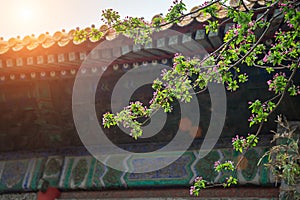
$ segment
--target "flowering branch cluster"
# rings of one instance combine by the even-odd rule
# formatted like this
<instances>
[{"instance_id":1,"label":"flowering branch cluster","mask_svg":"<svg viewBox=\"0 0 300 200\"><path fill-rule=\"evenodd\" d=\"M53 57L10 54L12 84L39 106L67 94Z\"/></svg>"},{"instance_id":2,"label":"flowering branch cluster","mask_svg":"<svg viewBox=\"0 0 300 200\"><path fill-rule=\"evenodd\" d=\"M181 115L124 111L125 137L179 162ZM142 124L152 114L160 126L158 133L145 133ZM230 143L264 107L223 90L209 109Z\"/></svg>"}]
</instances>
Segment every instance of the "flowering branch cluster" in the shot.
<instances>
[{"instance_id":1,"label":"flowering branch cluster","mask_svg":"<svg viewBox=\"0 0 300 200\"><path fill-rule=\"evenodd\" d=\"M172 20L177 19L173 22L179 22L181 18L184 14L184 11L188 10L186 9L186 5L182 2L182 0L178 1L180 0L174 0L173 3L173 4L169 9L165 19L167 21L174 21Z\"/></svg>"},{"instance_id":2,"label":"flowering branch cluster","mask_svg":"<svg viewBox=\"0 0 300 200\"><path fill-rule=\"evenodd\" d=\"M130 129L130 136L131 136L136 139L142 135L142 131L141 127L143 123L138 121L140 120L139 119L150 116L151 112L147 107L143 106L141 102L137 101L135 102L131 102L129 106L126 107L120 112L116 115L114 115L108 112L103 115L103 125L105 128L109 128L112 126L123 124L121 125L125 128Z\"/></svg>"},{"instance_id":3,"label":"flowering branch cluster","mask_svg":"<svg viewBox=\"0 0 300 200\"><path fill-rule=\"evenodd\" d=\"M198 196L200 191L201 191L201 190L206 188L206 185L207 181L206 181L201 177L196 177L194 181L194 185L190 187L190 195L193 195Z\"/></svg>"},{"instance_id":4,"label":"flowering branch cluster","mask_svg":"<svg viewBox=\"0 0 300 200\"><path fill-rule=\"evenodd\" d=\"M264 6L257 8L250 8L241 0L241 4L246 11L241 10L227 6L226 1L218 0L204 3L195 11L185 14L186 6L182 1L175 0L165 17L161 15L154 18L152 22L147 22L142 18L126 17L123 21L117 12L110 9L104 10L102 14L103 22L108 25L108 28L134 39L136 43L144 44L148 42L151 34L167 24L181 21L186 16L197 13L205 16L210 15L211 19L207 20L205 28L207 33L218 31L221 21L218 17L217 11L222 6L227 8L227 21L231 21L235 24L225 33L222 45L203 59L193 58L187 58L179 54L174 56L172 69L162 71L161 77L154 81L152 87L155 91L148 107L138 102L132 103L117 114L107 113L103 115L103 124L106 129L119 124L130 129L132 137L136 139L142 135L141 127L159 108L163 108L165 112L172 112L172 103L175 99L188 104L192 98L191 93L192 89L198 93L204 91L209 83L213 82L222 83L228 91L236 91L244 83L251 79L250 74L245 73L244 67L259 68L274 76L267 83L268 91L274 94L273 98L261 100L255 99L248 103L251 114L249 118L249 127L258 126L256 134L249 134L245 138L238 135L231 140L234 150L244 154L251 148L258 145L258 135L270 115L280 104L286 94L293 96L300 95L299 81L294 78L299 71L300 65L300 32L299 28L300 22L299 2L295 0L271 0ZM294 141L285 146L277 146L268 153L269 163L267 167L271 168L274 173L287 180L287 184L293 184L299 173L299 154L287 154L286 149L295 149L296 145ZM190 191L191 195L198 195L201 190L216 184L207 182L201 177L197 177ZM214 167L217 172L227 171L236 173L241 160L234 166L230 160L223 163L217 161ZM88 32L81 30L75 34L74 40L83 40L89 37L103 37L104 31L93 30ZM228 177L222 185L227 188L239 181L233 175ZM282 20L281 28L277 30L271 30L275 20ZM276 159L271 159L274 154Z\"/></svg>"},{"instance_id":5,"label":"flowering branch cluster","mask_svg":"<svg viewBox=\"0 0 300 200\"><path fill-rule=\"evenodd\" d=\"M292 97L300 94L299 86L293 79L299 68L300 43L299 42L300 32L297 28L300 21L299 6L296 0L288 1L272 1L265 6L258 9L249 9L245 12L229 7L227 17L235 23L226 33L223 39L224 43L217 49L202 60L194 58L190 59L178 54L174 56L172 70L162 70L161 78L154 80L152 87L155 91L148 107L144 107L138 102L133 103L118 114L106 113L103 117L104 128L121 124L126 128L130 128L132 137L137 138L142 134L140 118L146 119L150 117L161 107L166 112L171 112L174 99L188 103L191 99L191 89L201 92L206 89L208 83L214 82L223 83L228 91L236 91L240 84L247 82L250 76L241 69L245 63L248 67L264 68L268 73L274 74L272 79L266 82L270 92L275 93L273 98L262 101L257 99L249 103L249 108L252 114L249 119L249 126L259 125L256 134L249 134L245 138L238 135L232 139L233 149L241 153L246 153L248 149L255 147L258 143L258 135L264 122L268 120L269 115L278 107L287 91ZM160 16L155 18L152 23L146 23L143 19L129 18L121 21L119 14L111 10L103 12L103 17L108 25L112 26L118 32L128 35L133 38L140 38L140 43L152 33L149 29L158 30L162 26L172 22L178 22L189 14L184 14L186 8L183 2L175 0L166 17ZM204 15L211 15L213 20L208 20L205 28L207 33L211 31L218 31L219 23L217 11L220 5L227 6L222 0L203 4L197 11ZM284 24L283 29L277 30L273 36L273 42L270 47L263 42L274 20L283 15ZM227 171L236 172L241 160L234 166L232 161L221 162L217 161L214 167L217 172ZM198 177L189 192L193 195L199 195L200 190L215 185ZM222 186L228 187L239 182L234 176L228 176ZM143 28L147 32L131 33L125 32L133 28ZM279 8L279 13L269 17L274 8ZM280 156L279 161L286 161L286 157ZM256 11L261 13L261 17L256 17ZM292 170L299 169L293 165ZM144 37L137 37L140 33ZM138 107L137 111L131 107Z\"/></svg>"},{"instance_id":6,"label":"flowering branch cluster","mask_svg":"<svg viewBox=\"0 0 300 200\"><path fill-rule=\"evenodd\" d=\"M242 136L236 135L236 137L234 138L232 138L232 143L234 150L235 150L241 153L243 152L243 150L257 146L258 141L259 139L256 135L252 134L247 134L249 135L245 138Z\"/></svg>"},{"instance_id":7,"label":"flowering branch cluster","mask_svg":"<svg viewBox=\"0 0 300 200\"><path fill-rule=\"evenodd\" d=\"M268 117L270 113L275 107L276 105L272 101L268 101L264 103L263 103L259 100L254 101L256 102L249 102L250 105L249 108L250 109L252 114L248 120L249 121L249 125L250 127L254 125L254 124L258 124L262 122L266 122Z\"/></svg>"},{"instance_id":8,"label":"flowering branch cluster","mask_svg":"<svg viewBox=\"0 0 300 200\"><path fill-rule=\"evenodd\" d=\"M273 77L273 79L268 81L267 83L269 87L269 91L271 91L275 92L275 94L281 93L285 90L287 83L288 85L288 80L285 73L279 72L281 73L276 73ZM289 92L291 96L295 96L299 94L300 94L300 86L297 86L291 83L288 89L288 93Z\"/></svg>"},{"instance_id":9,"label":"flowering branch cluster","mask_svg":"<svg viewBox=\"0 0 300 200\"><path fill-rule=\"evenodd\" d=\"M187 59L180 54L175 54L173 61L173 67L169 70L166 69L162 70L161 77L154 80L152 87L155 91L152 98L149 103L149 106L144 106L139 102L130 103L130 105L124 108L121 112L114 114L108 112L103 115L103 124L106 129L116 125L121 125L125 128L129 128L131 136L136 139L142 135L142 131L141 127L157 110L161 108L166 112L172 112L172 104L175 99L185 103L190 102L192 95L192 91L202 90L206 88L209 82L220 82L220 78L217 73L217 69L209 67L207 68L201 68L200 60L196 58L191 59ZM201 66L206 66L210 64L211 60L207 60ZM140 122L142 118L145 122ZM190 78L194 77L194 81Z\"/></svg>"},{"instance_id":10,"label":"flowering branch cluster","mask_svg":"<svg viewBox=\"0 0 300 200\"><path fill-rule=\"evenodd\" d=\"M195 181L194 179L194 183L190 188L190 195L198 196L201 190L207 188L211 187L216 186L230 187L232 185L236 185L238 182L237 178L233 177L235 176L230 175L229 177L226 177L224 182L219 184L211 183L205 180L201 177L196 177ZM232 161L226 161L223 163L219 162L221 161L216 161L214 164L214 168L216 172L220 173L228 171L231 172L235 171L236 169Z\"/></svg>"},{"instance_id":11,"label":"flowering branch cluster","mask_svg":"<svg viewBox=\"0 0 300 200\"><path fill-rule=\"evenodd\" d=\"M231 171L235 171L233 170L235 169L232 161L227 161L222 164L220 161L216 161L214 164L215 171L220 172L223 170Z\"/></svg>"},{"instance_id":12,"label":"flowering branch cluster","mask_svg":"<svg viewBox=\"0 0 300 200\"><path fill-rule=\"evenodd\" d=\"M252 134L247 134L249 135L245 138L241 137L237 135L236 136L235 138L232 138L232 143L234 150L235 150L242 153L244 149L245 150L256 146L258 142L258 138L257 136ZM240 160L237 165L235 167L233 161L228 160L223 163L220 161L216 161L214 164L214 168L216 172L220 173L233 172L233 174L236 174ZM205 188L207 187L208 182L199 177L195 179L194 183L195 184L191 186L190 190L190 194L193 195L198 196L200 191ZM233 175L228 176L230 177L226 177L224 182L222 183L217 184L213 183L209 183L211 187L212 186L219 186L220 184L224 187L231 187L229 186L238 184L238 179Z\"/></svg>"}]
</instances>

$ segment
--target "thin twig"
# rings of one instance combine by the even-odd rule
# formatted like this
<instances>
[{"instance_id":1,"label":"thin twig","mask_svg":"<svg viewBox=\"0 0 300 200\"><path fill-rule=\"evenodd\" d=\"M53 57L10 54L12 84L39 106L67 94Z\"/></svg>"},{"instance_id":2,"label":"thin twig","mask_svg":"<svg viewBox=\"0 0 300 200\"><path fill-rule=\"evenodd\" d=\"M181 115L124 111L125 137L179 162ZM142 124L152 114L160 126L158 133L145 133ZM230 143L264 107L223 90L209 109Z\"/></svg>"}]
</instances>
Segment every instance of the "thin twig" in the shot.
<instances>
[{"instance_id":1,"label":"thin twig","mask_svg":"<svg viewBox=\"0 0 300 200\"><path fill-rule=\"evenodd\" d=\"M259 68L265 69L270 68L278 70L285 69L289 67L287 66L282 65L281 67L271 67L260 65L253 63L253 66Z\"/></svg>"},{"instance_id":2,"label":"thin twig","mask_svg":"<svg viewBox=\"0 0 300 200\"><path fill-rule=\"evenodd\" d=\"M145 125L151 118L152 117L157 113L160 108L161 107L158 108L152 112L146 120L141 123L141 126Z\"/></svg>"},{"instance_id":3,"label":"thin twig","mask_svg":"<svg viewBox=\"0 0 300 200\"><path fill-rule=\"evenodd\" d=\"M194 93L189 93L193 95L199 94L207 90L208 87L205 87L205 88L199 91Z\"/></svg>"}]
</instances>

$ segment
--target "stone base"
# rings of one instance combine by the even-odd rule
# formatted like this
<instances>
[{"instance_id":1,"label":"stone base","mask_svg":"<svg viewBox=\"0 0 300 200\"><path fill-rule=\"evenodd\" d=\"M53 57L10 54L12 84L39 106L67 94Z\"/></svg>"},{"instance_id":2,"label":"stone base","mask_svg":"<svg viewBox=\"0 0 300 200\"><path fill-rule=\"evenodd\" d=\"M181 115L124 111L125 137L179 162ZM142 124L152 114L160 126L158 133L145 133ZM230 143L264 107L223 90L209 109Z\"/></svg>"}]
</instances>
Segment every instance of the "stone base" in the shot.
<instances>
[{"instance_id":1,"label":"stone base","mask_svg":"<svg viewBox=\"0 0 300 200\"><path fill-rule=\"evenodd\" d=\"M18 194L6 194L0 195L0 200L36 200L37 198L37 194L35 193L22 193Z\"/></svg>"},{"instance_id":2,"label":"stone base","mask_svg":"<svg viewBox=\"0 0 300 200\"><path fill-rule=\"evenodd\" d=\"M165 188L161 189L151 188L140 189L118 190L89 191L71 192L63 192L60 198L62 200L94 200L131 199L147 199L174 200L197 199L218 200L222 199L223 200L229 199L234 200L269 200L273 200L278 199L279 193L278 188L251 187L241 187L237 188L226 188L228 189L220 188L206 189L202 191L198 197L193 197L189 195L189 188Z\"/></svg>"}]
</instances>

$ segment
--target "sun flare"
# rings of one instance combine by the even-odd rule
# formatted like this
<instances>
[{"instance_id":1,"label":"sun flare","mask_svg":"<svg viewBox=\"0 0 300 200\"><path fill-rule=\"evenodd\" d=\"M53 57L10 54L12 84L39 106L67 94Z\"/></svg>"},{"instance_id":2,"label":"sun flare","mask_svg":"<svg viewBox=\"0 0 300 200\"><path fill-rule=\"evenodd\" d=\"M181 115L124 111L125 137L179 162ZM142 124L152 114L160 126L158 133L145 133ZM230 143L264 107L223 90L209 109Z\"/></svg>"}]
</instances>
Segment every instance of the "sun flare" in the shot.
<instances>
[{"instance_id":1,"label":"sun flare","mask_svg":"<svg viewBox=\"0 0 300 200\"><path fill-rule=\"evenodd\" d=\"M20 20L24 21L28 21L32 20L33 16L33 12L31 8L29 7L23 7L19 9L19 14Z\"/></svg>"}]
</instances>

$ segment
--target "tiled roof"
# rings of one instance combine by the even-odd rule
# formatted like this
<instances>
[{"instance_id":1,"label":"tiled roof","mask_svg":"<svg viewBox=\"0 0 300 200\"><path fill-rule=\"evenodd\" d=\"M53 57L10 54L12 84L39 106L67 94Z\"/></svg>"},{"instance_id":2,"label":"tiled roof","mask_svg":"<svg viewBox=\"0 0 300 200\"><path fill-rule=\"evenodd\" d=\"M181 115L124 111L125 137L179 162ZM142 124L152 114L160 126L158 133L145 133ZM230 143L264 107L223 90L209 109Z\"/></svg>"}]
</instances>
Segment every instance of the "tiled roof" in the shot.
<instances>
[{"instance_id":1,"label":"tiled roof","mask_svg":"<svg viewBox=\"0 0 300 200\"><path fill-rule=\"evenodd\" d=\"M49 48L55 44L61 47L65 47L68 43L72 42L76 45L83 43L85 41L77 42L73 41L75 31L74 29L67 32L63 31L58 31L52 35L48 33L39 35L37 38L33 35L27 36L22 39L18 37L16 38L11 38L7 41L4 41L3 38L0 38L0 55L4 54L10 50L17 52L23 50L23 49L32 50L40 46L44 48ZM194 19L199 22L205 22L212 17L208 14L204 15L201 11L193 14L193 15L185 17L181 22L177 23L178 26L182 27L187 25L191 23ZM107 40L111 40L117 37L117 34L111 29L107 31L108 28L105 24L98 29L104 33L103 39L104 38ZM248 8L252 8L255 4L259 6L265 5L265 0L250 0L248 1L244 0L245 4ZM218 9L217 14L218 18L222 19L226 17L227 11L225 7L218 5ZM233 7L238 7L242 11L246 9L240 4L239 0L230 0L230 5ZM193 8L192 7L191 12L196 11L201 6L197 6ZM170 24L163 29L166 29L171 27L175 24ZM92 42L96 42L103 38L97 40L93 39L88 39ZM84 29L89 32L91 28Z\"/></svg>"}]
</instances>

